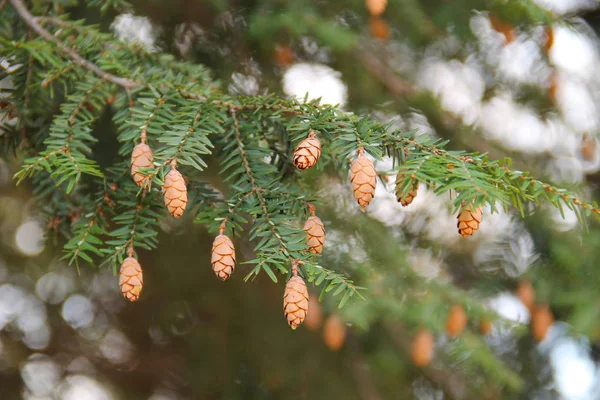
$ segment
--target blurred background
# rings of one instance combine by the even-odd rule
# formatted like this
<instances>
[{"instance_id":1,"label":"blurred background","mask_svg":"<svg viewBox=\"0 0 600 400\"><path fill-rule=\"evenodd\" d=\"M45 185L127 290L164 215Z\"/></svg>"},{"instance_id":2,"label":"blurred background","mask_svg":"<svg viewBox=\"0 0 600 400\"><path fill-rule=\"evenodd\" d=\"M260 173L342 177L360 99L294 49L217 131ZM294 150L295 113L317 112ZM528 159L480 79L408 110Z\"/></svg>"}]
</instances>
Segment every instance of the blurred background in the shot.
<instances>
[{"instance_id":1,"label":"blurred background","mask_svg":"<svg viewBox=\"0 0 600 400\"><path fill-rule=\"evenodd\" d=\"M357 299L338 310L337 299L327 295L322 303L311 302L310 320L294 332L286 325L281 308L283 287L262 276L246 284L241 280L251 268L242 264L227 284L216 280L209 264L212 235L189 219L164 221L158 251L139 253L146 283L139 303L129 304L123 299L112 271L84 265L79 272L61 260L61 228L31 196L32 188L12 182L19 158L0 159L0 398L89 400L144 399L600 399L600 269L600 227L592 220L586 229L568 209L562 213L544 205L529 209L525 218L512 211L484 212L483 223L474 238L461 239L447 198L439 198L422 186L412 205L402 208L390 187L381 182L366 217L352 204L349 186L315 172L314 187L325 205L319 213L328 231L322 265L347 274L365 288L365 303ZM408 132L449 140L448 148L487 152L492 159L512 157L514 169L529 170L538 177L570 189L588 201L598 197L600 161L597 137L600 128L599 3L594 0L422 0L283 1L279 0L135 0L128 9L110 9L105 13L65 0L65 11L114 33L120 40L137 42L151 51L166 52L208 67L224 91L241 96L272 93L321 100L349 112L366 114ZM539 306L549 305L552 314L537 341L530 333L530 317L540 309L524 303L517 286L531 281ZM435 336L433 361L424 368L415 367L413 336L422 327ZM449 306L460 302L470 319L467 329L458 339L445 333ZM472 314L476 304L497 315L487 336L480 332L481 315ZM239 261L253 259L251 243L236 243ZM109 131L112 111L108 106L96 129ZM384 159L377 164L378 170L390 170L392 163Z\"/></svg>"}]
</instances>

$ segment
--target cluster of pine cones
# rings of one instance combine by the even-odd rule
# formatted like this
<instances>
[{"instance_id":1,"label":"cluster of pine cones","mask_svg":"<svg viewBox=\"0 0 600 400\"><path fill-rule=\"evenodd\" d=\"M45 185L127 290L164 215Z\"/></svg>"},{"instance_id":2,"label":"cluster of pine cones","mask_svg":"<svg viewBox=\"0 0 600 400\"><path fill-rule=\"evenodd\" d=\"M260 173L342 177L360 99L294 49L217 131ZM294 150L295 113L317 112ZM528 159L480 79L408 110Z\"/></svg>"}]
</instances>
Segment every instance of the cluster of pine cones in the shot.
<instances>
[{"instance_id":1,"label":"cluster of pine cones","mask_svg":"<svg viewBox=\"0 0 600 400\"><path fill-rule=\"evenodd\" d=\"M290 327L295 330L305 319L308 311L309 296L306 284L298 272L299 261L295 259L292 263L292 276L286 284L283 299L284 314ZM365 154L364 148L358 146L357 155L350 168L350 180L355 199L363 212L374 197L377 181L377 173L373 163ZM163 189L164 202L169 212L174 218L182 217L187 204L187 187L183 176L177 169L176 159L170 162L170 170L165 177ZM227 219L220 226L220 233L213 241L211 261L213 270L217 277L223 281L227 280L234 271L236 262L235 250L232 240L225 233ZM138 261L134 258L132 248L129 257L123 261L120 273L120 284L123 295L130 301L138 300L143 284L142 270ZM131 172L134 182L142 188L149 188L152 177L143 173L143 169L153 168L153 152L146 142L146 133L142 132L141 141L133 150L131 157ZM322 151L321 144L314 131L310 130L308 136L298 144L293 155L293 165L300 170L306 170L314 166L320 158ZM326 235L323 222L315 213L315 206L308 204L310 215L303 228L307 235L307 249L310 253L318 254L322 252ZM467 205L462 208L458 216L458 230L463 237L470 236L478 229L482 216L481 207L474 209ZM396 179L396 193L398 202L407 207L417 195L418 183L413 176L410 189L404 194L401 187L406 177L400 172Z\"/></svg>"}]
</instances>

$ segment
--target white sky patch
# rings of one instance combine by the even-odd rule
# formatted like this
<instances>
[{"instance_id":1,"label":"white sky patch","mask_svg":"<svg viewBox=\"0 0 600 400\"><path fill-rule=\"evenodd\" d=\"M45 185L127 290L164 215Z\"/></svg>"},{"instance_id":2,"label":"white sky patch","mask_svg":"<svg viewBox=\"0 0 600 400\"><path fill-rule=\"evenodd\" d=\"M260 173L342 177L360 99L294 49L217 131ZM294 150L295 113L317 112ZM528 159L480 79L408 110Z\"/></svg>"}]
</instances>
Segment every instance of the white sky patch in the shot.
<instances>
[{"instance_id":1,"label":"white sky patch","mask_svg":"<svg viewBox=\"0 0 600 400\"><path fill-rule=\"evenodd\" d=\"M589 37L583 34L566 27L560 26L554 26L554 42L549 54L550 61L561 70L582 78L588 80L592 78L596 75L596 67L598 63L598 52L596 47Z\"/></svg>"},{"instance_id":2,"label":"white sky patch","mask_svg":"<svg viewBox=\"0 0 600 400\"><path fill-rule=\"evenodd\" d=\"M592 0L534 0L534 2L543 7L547 9L555 12L561 14L574 11L583 9L596 7L597 5L596 1Z\"/></svg>"},{"instance_id":3,"label":"white sky patch","mask_svg":"<svg viewBox=\"0 0 600 400\"><path fill-rule=\"evenodd\" d=\"M548 151L556 142L558 138L553 136L551 132L535 111L513 101L512 97L508 92L493 98L484 104L482 110L482 118L481 122L483 129L483 134L492 140L499 142L507 149L533 153L543 153Z\"/></svg>"},{"instance_id":4,"label":"white sky patch","mask_svg":"<svg viewBox=\"0 0 600 400\"><path fill-rule=\"evenodd\" d=\"M595 363L591 360L587 348L578 343L574 338L565 337L560 340L550 352L550 363L554 372L554 379L556 383L556 389L562 395L565 400L585 400L594 398L597 393L594 389L598 384L598 374Z\"/></svg>"},{"instance_id":5,"label":"white sky patch","mask_svg":"<svg viewBox=\"0 0 600 400\"><path fill-rule=\"evenodd\" d=\"M285 73L283 80L283 89L286 94L302 100L308 92L308 100L321 98L321 104L335 105L338 104L340 108L343 108L347 101L348 91L346 86L341 79L341 73L325 65L321 64L298 63L290 67Z\"/></svg>"},{"instance_id":6,"label":"white sky patch","mask_svg":"<svg viewBox=\"0 0 600 400\"><path fill-rule=\"evenodd\" d=\"M478 67L470 64L464 64L456 60L452 60L448 62L434 59L429 61L424 62L418 80L420 85L440 97L441 105L444 110L449 111L461 117L466 125L474 124L479 118L479 107L485 88L485 83Z\"/></svg>"},{"instance_id":7,"label":"white sky patch","mask_svg":"<svg viewBox=\"0 0 600 400\"><path fill-rule=\"evenodd\" d=\"M506 292L499 294L495 297L491 299L489 303L491 308L497 312L498 314L507 319L519 323L528 323L530 318L529 312L525 306L516 296L511 293Z\"/></svg>"},{"instance_id":8,"label":"white sky patch","mask_svg":"<svg viewBox=\"0 0 600 400\"><path fill-rule=\"evenodd\" d=\"M155 50L154 43L159 34L159 29L151 23L148 18L140 16L135 16L131 14L122 14L117 16L111 26L115 33L115 36L120 40L127 43L135 43L139 44L150 51Z\"/></svg>"}]
</instances>

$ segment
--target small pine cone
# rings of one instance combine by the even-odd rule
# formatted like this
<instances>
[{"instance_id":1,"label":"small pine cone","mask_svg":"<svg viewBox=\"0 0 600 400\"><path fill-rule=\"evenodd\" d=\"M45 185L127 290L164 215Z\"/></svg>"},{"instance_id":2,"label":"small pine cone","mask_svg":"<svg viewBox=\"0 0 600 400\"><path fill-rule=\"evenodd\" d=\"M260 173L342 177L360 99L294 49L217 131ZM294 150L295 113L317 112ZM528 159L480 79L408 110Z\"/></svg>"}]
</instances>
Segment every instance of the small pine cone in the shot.
<instances>
[{"instance_id":1,"label":"small pine cone","mask_svg":"<svg viewBox=\"0 0 600 400\"><path fill-rule=\"evenodd\" d=\"M322 307L318 300L317 296L310 295L308 306L310 310L305 319L304 324L308 329L312 331L316 331L321 325L323 317Z\"/></svg>"},{"instance_id":2,"label":"small pine cone","mask_svg":"<svg viewBox=\"0 0 600 400\"><path fill-rule=\"evenodd\" d=\"M221 233L215 239L213 243L211 261L213 270L217 276L223 281L228 279L235 269L235 265L236 259L234 245L229 237Z\"/></svg>"},{"instance_id":3,"label":"small pine cone","mask_svg":"<svg viewBox=\"0 0 600 400\"><path fill-rule=\"evenodd\" d=\"M486 319L482 319L480 322L479 327L480 332L484 335L488 335L491 332L492 328L492 324L490 320Z\"/></svg>"},{"instance_id":4,"label":"small pine cone","mask_svg":"<svg viewBox=\"0 0 600 400\"><path fill-rule=\"evenodd\" d=\"M293 163L299 170L305 170L314 166L320 157L322 151L320 142L313 131L311 130L307 138L301 141L295 149L293 157Z\"/></svg>"},{"instance_id":5,"label":"small pine cone","mask_svg":"<svg viewBox=\"0 0 600 400\"><path fill-rule=\"evenodd\" d=\"M173 217L178 218L182 216L186 207L188 199L186 183L181 173L176 168L172 168L165 177L163 191L165 204L169 212Z\"/></svg>"},{"instance_id":6,"label":"small pine cone","mask_svg":"<svg viewBox=\"0 0 600 400\"><path fill-rule=\"evenodd\" d=\"M308 238L307 242L309 251L314 254L321 254L323 249L324 244L326 235L323 223L319 217L315 215L315 211L314 206L310 205L309 208L312 215L308 218L304 225L303 229L307 234Z\"/></svg>"},{"instance_id":7,"label":"small pine cone","mask_svg":"<svg viewBox=\"0 0 600 400\"><path fill-rule=\"evenodd\" d=\"M377 17L381 15L385 11L387 4L387 0L365 0L366 4L368 10L371 15Z\"/></svg>"},{"instance_id":8,"label":"small pine cone","mask_svg":"<svg viewBox=\"0 0 600 400\"><path fill-rule=\"evenodd\" d=\"M451 309L447 320L446 327L446 331L449 337L456 337L461 334L465 327L468 319L466 314L462 306L458 305L453 305Z\"/></svg>"},{"instance_id":9,"label":"small pine cone","mask_svg":"<svg viewBox=\"0 0 600 400\"><path fill-rule=\"evenodd\" d=\"M324 324L323 331L323 338L326 345L329 349L333 351L337 351L344 345L346 336L346 331L347 329L345 324L337 314L331 314L327 319Z\"/></svg>"},{"instance_id":10,"label":"small pine cone","mask_svg":"<svg viewBox=\"0 0 600 400\"><path fill-rule=\"evenodd\" d=\"M405 179L405 175L399 172L396 178L396 194L397 200L404 208L412 203L418 192L418 183L416 179L412 179L412 183L411 187L409 191L406 195L403 195L401 190L402 188L402 184Z\"/></svg>"},{"instance_id":11,"label":"small pine cone","mask_svg":"<svg viewBox=\"0 0 600 400\"><path fill-rule=\"evenodd\" d=\"M144 168L148 168L152 166L153 158L153 153L151 149L148 145L144 143L140 143L134 147L131 157L131 174L133 177L135 183L140 187L145 188L150 185L150 177L140 172L140 169Z\"/></svg>"},{"instance_id":12,"label":"small pine cone","mask_svg":"<svg viewBox=\"0 0 600 400\"><path fill-rule=\"evenodd\" d=\"M518 284L517 289L517 296L526 307L532 313L535 307L535 301L536 295L535 290L532 285L530 281L523 281Z\"/></svg>"},{"instance_id":13,"label":"small pine cone","mask_svg":"<svg viewBox=\"0 0 600 400\"><path fill-rule=\"evenodd\" d=\"M365 208L370 203L374 196L377 180L377 174L374 166L371 160L364 155L364 150L360 147L358 156L351 165L351 180L354 196L360 206L360 207L363 212Z\"/></svg>"},{"instance_id":14,"label":"small pine cone","mask_svg":"<svg viewBox=\"0 0 600 400\"><path fill-rule=\"evenodd\" d=\"M141 267L137 259L131 256L130 256L124 260L121 266L119 277L119 283L122 293L127 300L134 302L138 300L143 287L143 275Z\"/></svg>"},{"instance_id":15,"label":"small pine cone","mask_svg":"<svg viewBox=\"0 0 600 400\"><path fill-rule=\"evenodd\" d=\"M464 237L472 236L479 228L480 224L482 220L482 210L480 206L474 211L472 211L472 205L462 206L460 213L457 217L458 221L457 226L459 234Z\"/></svg>"},{"instance_id":16,"label":"small pine cone","mask_svg":"<svg viewBox=\"0 0 600 400\"><path fill-rule=\"evenodd\" d=\"M307 287L303 279L295 273L286 284L283 299L283 310L289 326L294 330L303 322L307 314L309 297Z\"/></svg>"},{"instance_id":17,"label":"small pine cone","mask_svg":"<svg viewBox=\"0 0 600 400\"><path fill-rule=\"evenodd\" d=\"M429 331L424 329L420 329L415 336L411 344L411 357L413 362L416 366L421 368L426 366L430 363L433 356L433 352L435 344L435 340L433 336Z\"/></svg>"},{"instance_id":18,"label":"small pine cone","mask_svg":"<svg viewBox=\"0 0 600 400\"><path fill-rule=\"evenodd\" d=\"M554 317L547 304L542 306L539 306L534 309L531 316L531 329L533 337L539 342L543 341L546 336L548 331L554 322Z\"/></svg>"}]
</instances>

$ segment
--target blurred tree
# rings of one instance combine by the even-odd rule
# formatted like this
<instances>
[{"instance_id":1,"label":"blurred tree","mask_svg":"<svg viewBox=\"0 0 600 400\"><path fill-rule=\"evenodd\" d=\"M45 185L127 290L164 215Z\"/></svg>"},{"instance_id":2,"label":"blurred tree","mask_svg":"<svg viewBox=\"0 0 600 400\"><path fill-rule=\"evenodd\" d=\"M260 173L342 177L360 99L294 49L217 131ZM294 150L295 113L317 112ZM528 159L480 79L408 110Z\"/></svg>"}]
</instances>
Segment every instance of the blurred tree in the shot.
<instances>
[{"instance_id":1,"label":"blurred tree","mask_svg":"<svg viewBox=\"0 0 600 400\"><path fill-rule=\"evenodd\" d=\"M37 208L45 217L49 249L41 255L23 250L38 223L14 215L35 216L15 199L28 195L12 188L1 206L11 239L4 242L8 266L0 268L0 381L9 398L364 398L598 398L599 386L590 347L600 332L596 238L600 229L586 217L600 213L592 199L599 162L596 139L600 85L591 68L598 60L597 39L577 12L595 15L585 0L565 8L560 2L504 1L244 1L7 1L1 3L0 38L4 82L0 144L18 183L29 177ZM283 286L268 283L286 281L285 314L293 327L315 308L316 319L294 333L284 325L281 307ZM524 169L569 188L570 192L534 179ZM54 257L63 246L65 263L76 266L79 277ZM139 303L125 305L118 286L126 297ZM311 299L307 303L302 282L306 281Z\"/></svg>"}]
</instances>

